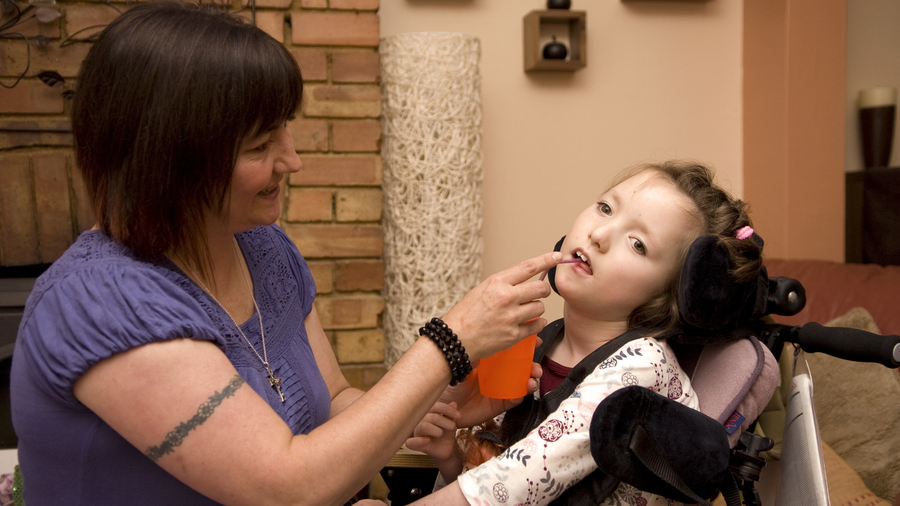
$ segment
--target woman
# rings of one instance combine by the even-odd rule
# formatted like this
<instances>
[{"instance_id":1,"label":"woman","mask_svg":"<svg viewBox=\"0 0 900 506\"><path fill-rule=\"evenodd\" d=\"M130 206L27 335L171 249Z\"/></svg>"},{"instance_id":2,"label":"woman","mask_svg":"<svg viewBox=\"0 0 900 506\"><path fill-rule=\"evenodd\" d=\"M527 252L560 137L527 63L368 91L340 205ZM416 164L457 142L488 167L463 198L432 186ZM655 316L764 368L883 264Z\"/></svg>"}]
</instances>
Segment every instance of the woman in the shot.
<instances>
[{"instance_id":1,"label":"woman","mask_svg":"<svg viewBox=\"0 0 900 506\"><path fill-rule=\"evenodd\" d=\"M286 125L300 104L302 84L298 65L281 45L261 31L212 8L178 3L149 3L130 9L106 28L83 62L72 107L77 159L99 224L86 233L39 279L25 309L13 360L11 395L27 504L34 506L49 504L229 504L342 504L360 490L391 457L450 381L463 381L470 364L538 330L547 322L521 323L543 313L544 284L525 281L559 261L559 254L545 254L487 279L442 318L469 355L447 356L428 338L420 339L368 394L351 388L343 377L312 303L316 289L304 259L275 222L280 214L283 177L302 168ZM460 401L475 422L509 408L476 394ZM438 344L455 344L435 333Z\"/></svg>"}]
</instances>

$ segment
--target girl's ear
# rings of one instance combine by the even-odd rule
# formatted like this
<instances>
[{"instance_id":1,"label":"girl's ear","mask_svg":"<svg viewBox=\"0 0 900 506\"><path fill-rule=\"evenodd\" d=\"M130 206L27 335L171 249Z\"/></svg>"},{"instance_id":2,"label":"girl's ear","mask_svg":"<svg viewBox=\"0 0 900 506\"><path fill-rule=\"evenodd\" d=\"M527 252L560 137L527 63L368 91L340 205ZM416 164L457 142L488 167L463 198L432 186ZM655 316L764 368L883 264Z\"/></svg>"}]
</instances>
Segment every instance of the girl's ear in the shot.
<instances>
[{"instance_id":1,"label":"girl's ear","mask_svg":"<svg viewBox=\"0 0 900 506\"><path fill-rule=\"evenodd\" d=\"M554 292L559 293L555 285L555 278L556 266L555 266L548 270L548 280L550 285ZM553 251L561 251L561 247L566 237L565 235L555 244Z\"/></svg>"}]
</instances>

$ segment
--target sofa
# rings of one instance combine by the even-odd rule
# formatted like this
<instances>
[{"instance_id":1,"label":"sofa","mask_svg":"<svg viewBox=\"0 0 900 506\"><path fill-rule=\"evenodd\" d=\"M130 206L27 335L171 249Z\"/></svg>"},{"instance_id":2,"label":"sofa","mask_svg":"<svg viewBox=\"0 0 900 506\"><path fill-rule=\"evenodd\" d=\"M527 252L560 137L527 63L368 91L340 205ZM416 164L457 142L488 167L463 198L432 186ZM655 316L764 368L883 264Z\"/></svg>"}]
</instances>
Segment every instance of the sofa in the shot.
<instances>
[{"instance_id":1,"label":"sofa","mask_svg":"<svg viewBox=\"0 0 900 506\"><path fill-rule=\"evenodd\" d=\"M900 505L900 405L900 371L879 364L851 362L819 353L805 353L812 377L814 401L823 447L828 484L832 505ZM882 266L871 264L851 264L814 260L764 259L769 277L789 277L797 280L805 287L807 303L802 311L792 316L772 316L779 323L794 325L816 322L824 325L857 328L883 335L900 335L900 266Z\"/></svg>"}]
</instances>

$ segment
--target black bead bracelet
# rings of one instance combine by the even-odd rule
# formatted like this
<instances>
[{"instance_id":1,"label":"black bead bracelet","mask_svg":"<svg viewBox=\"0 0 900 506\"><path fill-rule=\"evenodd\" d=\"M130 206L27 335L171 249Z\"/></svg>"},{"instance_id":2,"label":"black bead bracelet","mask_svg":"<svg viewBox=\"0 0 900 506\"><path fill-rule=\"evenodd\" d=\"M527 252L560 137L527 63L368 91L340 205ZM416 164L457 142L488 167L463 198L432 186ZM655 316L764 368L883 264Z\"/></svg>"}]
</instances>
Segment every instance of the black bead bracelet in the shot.
<instances>
[{"instance_id":1,"label":"black bead bracelet","mask_svg":"<svg viewBox=\"0 0 900 506\"><path fill-rule=\"evenodd\" d=\"M463 381L472 371L471 363L463 345L456 334L439 318L434 317L419 330L419 336L426 336L434 342L443 353L451 369L451 386L455 385Z\"/></svg>"}]
</instances>

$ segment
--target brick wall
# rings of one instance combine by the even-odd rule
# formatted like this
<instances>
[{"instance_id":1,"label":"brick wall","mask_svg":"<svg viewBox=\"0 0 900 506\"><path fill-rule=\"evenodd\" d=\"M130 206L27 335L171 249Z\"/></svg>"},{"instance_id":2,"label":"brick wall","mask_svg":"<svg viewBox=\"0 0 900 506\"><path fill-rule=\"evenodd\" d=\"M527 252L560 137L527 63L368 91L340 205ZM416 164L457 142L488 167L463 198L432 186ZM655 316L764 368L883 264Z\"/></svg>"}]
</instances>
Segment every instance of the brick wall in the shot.
<instances>
[{"instance_id":1,"label":"brick wall","mask_svg":"<svg viewBox=\"0 0 900 506\"><path fill-rule=\"evenodd\" d=\"M286 46L300 64L306 85L303 112L291 126L296 148L305 168L289 178L281 224L309 262L318 290L316 307L347 378L356 386L366 389L383 375L384 334L381 319L384 303L381 295L384 279L380 142L379 35L378 0L256 0L256 24ZM28 48L20 37L0 38L0 82L10 87L27 67L25 74L13 88L0 87L0 267L52 263L82 231L91 227L93 220L82 183L74 167L68 117L72 103L63 96L72 89L79 65L89 48L89 42L80 41L117 17L127 4L62 1L48 7L60 17L43 23L35 17L36 7L26 11L20 23L2 33L17 33L29 38ZM66 81L52 88L38 78L39 72L54 70ZM233 12L247 5L237 0L230 5ZM20 0L17 4L24 11L30 4ZM250 17L249 8L241 14Z\"/></svg>"}]
</instances>

